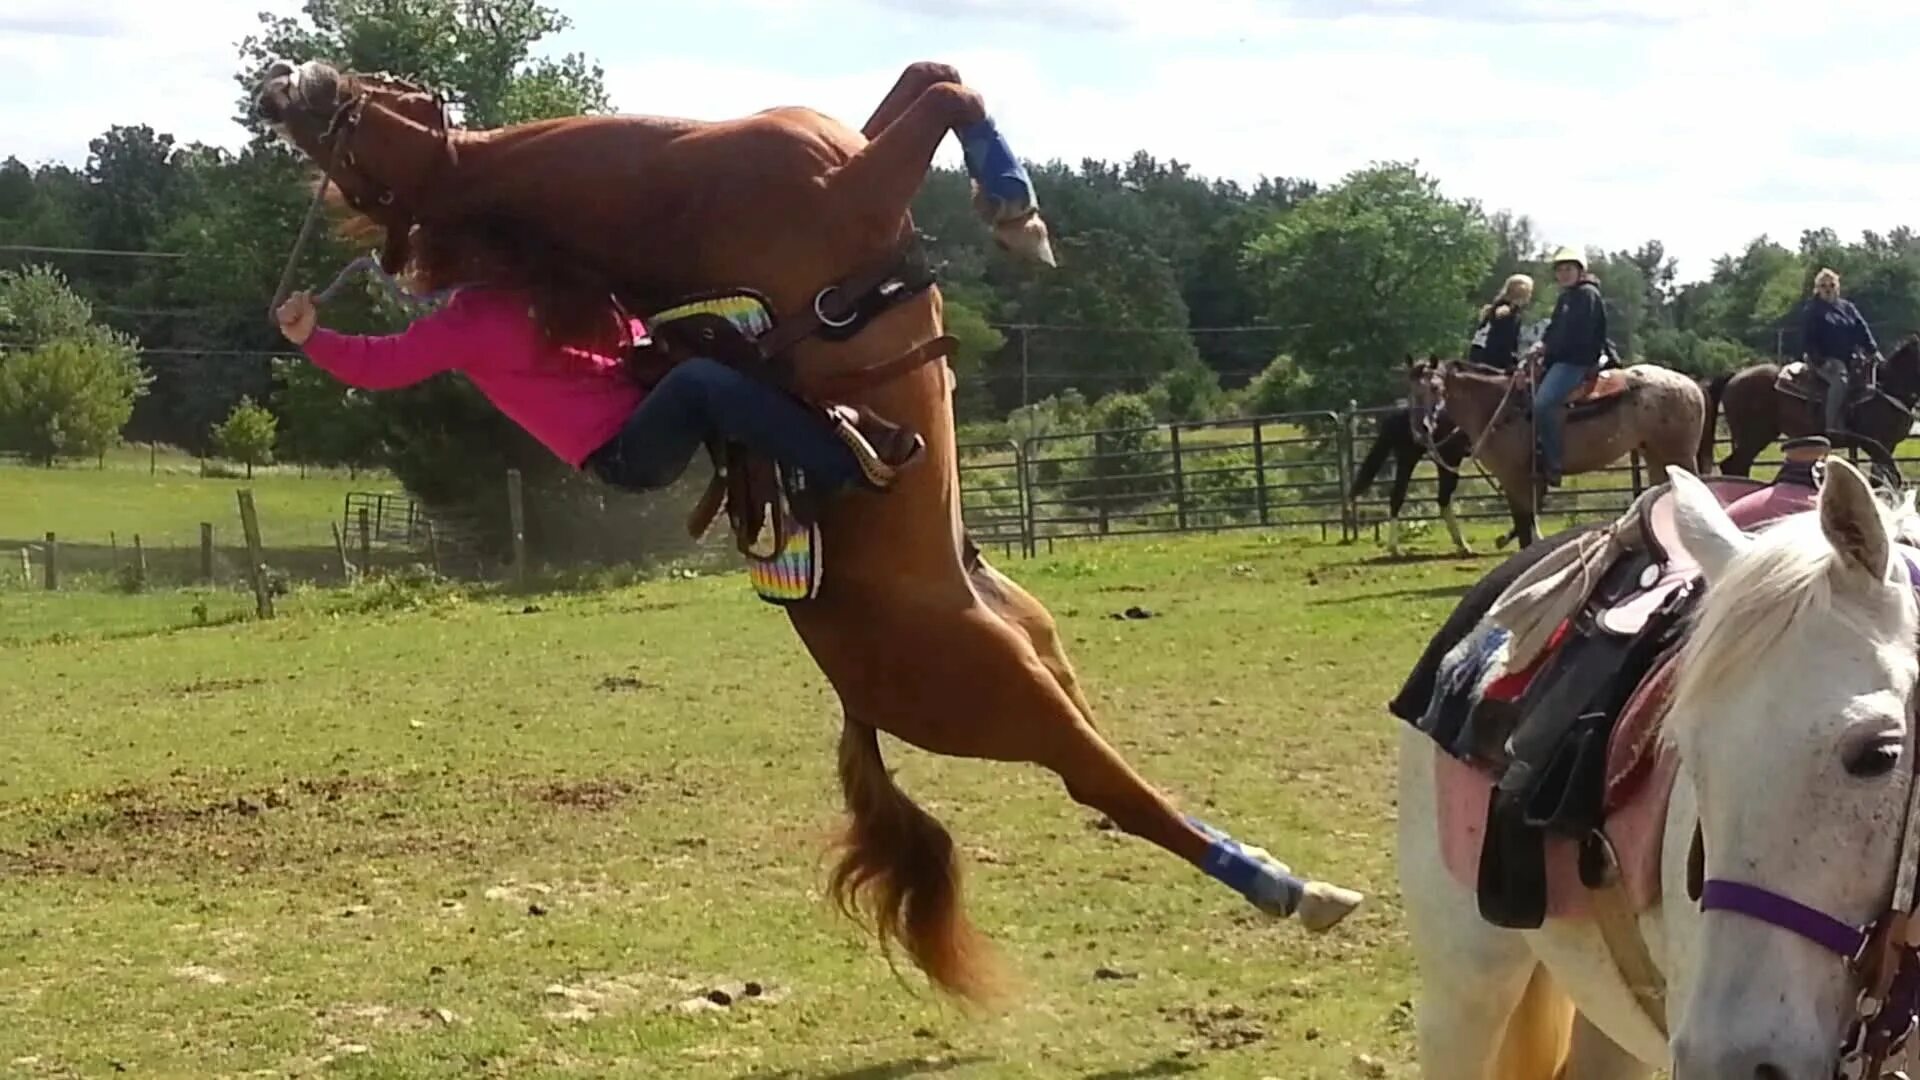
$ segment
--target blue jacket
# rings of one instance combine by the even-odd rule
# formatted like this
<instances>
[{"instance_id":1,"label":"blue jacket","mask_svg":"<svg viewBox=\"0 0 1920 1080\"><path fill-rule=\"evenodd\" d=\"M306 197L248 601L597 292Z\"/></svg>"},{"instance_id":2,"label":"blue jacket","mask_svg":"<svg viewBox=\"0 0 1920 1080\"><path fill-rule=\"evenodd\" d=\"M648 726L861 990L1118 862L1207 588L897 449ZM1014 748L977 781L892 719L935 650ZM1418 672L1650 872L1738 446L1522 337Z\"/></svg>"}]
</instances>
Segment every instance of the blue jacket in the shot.
<instances>
[{"instance_id":1,"label":"blue jacket","mask_svg":"<svg viewBox=\"0 0 1920 1080\"><path fill-rule=\"evenodd\" d=\"M1865 318L1849 300L1841 297L1832 302L1815 295L1807 303L1803 318L1801 351L1817 361L1831 359L1850 360L1858 349L1869 355L1878 353L1878 346Z\"/></svg>"},{"instance_id":2,"label":"blue jacket","mask_svg":"<svg viewBox=\"0 0 1920 1080\"><path fill-rule=\"evenodd\" d=\"M1584 278L1572 288L1561 291L1544 338L1544 367L1565 364L1586 368L1596 367L1607 348L1608 334L1606 311L1598 284L1590 278Z\"/></svg>"}]
</instances>

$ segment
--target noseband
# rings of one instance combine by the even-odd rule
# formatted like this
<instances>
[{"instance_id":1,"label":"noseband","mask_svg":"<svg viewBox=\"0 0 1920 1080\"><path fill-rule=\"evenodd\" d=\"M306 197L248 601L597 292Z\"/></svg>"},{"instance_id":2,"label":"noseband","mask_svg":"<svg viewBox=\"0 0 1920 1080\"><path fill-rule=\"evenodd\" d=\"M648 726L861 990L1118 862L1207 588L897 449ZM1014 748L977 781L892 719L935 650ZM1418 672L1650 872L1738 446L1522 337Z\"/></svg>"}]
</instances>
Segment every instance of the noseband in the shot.
<instances>
[{"instance_id":1,"label":"noseband","mask_svg":"<svg viewBox=\"0 0 1920 1080\"><path fill-rule=\"evenodd\" d=\"M1903 823L1893 900L1888 910L1868 926L1859 927L1762 886L1716 878L1698 879L1693 871L1704 868L1702 834L1697 823L1688 884L1702 911L1722 911L1742 915L1803 938L1840 957L1860 984L1855 1019L1843 1041L1838 1080L1879 1080L1884 1064L1899 1052L1920 1022L1920 950L1911 931L1920 884L1920 736L1916 736L1909 768L1914 773ZM1896 547L1911 586L1920 593L1920 552Z\"/></svg>"}]
</instances>

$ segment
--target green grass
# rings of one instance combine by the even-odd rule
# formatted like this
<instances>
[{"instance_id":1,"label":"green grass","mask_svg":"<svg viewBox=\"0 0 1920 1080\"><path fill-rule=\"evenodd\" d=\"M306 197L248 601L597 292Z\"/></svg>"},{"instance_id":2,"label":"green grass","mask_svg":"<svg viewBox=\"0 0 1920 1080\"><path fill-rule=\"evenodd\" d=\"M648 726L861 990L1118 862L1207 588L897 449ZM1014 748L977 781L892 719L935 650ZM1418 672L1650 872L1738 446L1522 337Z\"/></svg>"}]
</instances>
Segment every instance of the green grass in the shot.
<instances>
[{"instance_id":1,"label":"green grass","mask_svg":"<svg viewBox=\"0 0 1920 1080\"><path fill-rule=\"evenodd\" d=\"M199 460L175 451L161 450L150 473L147 448L128 446L109 454L103 469L97 462L69 463L50 469L0 459L0 588L19 585L18 549L29 546L38 576L45 535L52 531L59 539L63 572L77 584L83 575L110 578L117 568L132 563L134 537L139 536L157 579L189 581L198 573L201 522L213 523L222 579L230 579L236 552L243 547L236 492L244 487L253 491L264 544L279 555L278 564L314 569L333 563L331 524L340 522L345 496L352 491L397 491L399 485L388 475L312 470L304 477L293 467L260 468L253 479L201 476Z\"/></svg>"},{"instance_id":2,"label":"green grass","mask_svg":"<svg viewBox=\"0 0 1920 1080\"><path fill-rule=\"evenodd\" d=\"M0 1075L235 1075L861 1078L954 1077L1347 1077L1364 1053L1409 1076L1411 972L1390 860L1393 723L1382 708L1431 629L1488 561L1381 561L1374 545L1311 546L1298 537L1245 534L1081 545L1007 568L1052 605L1110 736L1138 768L1196 811L1312 873L1366 888L1371 903L1328 937L1267 920L1172 856L1103 828L1037 768L936 758L888 741L903 786L949 826L966 855L971 911L1002 949L1020 990L1007 1010L973 1017L935 999L913 972L896 981L871 943L820 900L822 840L836 821L834 699L778 613L755 601L738 575L665 580L598 593L521 597L393 588L287 597L280 620L200 626L245 609L238 594L0 597L0 952ZM692 1014L677 1007L710 985L764 982L768 999ZM1133 604L1156 613L1143 622L1111 618Z\"/></svg>"}]
</instances>

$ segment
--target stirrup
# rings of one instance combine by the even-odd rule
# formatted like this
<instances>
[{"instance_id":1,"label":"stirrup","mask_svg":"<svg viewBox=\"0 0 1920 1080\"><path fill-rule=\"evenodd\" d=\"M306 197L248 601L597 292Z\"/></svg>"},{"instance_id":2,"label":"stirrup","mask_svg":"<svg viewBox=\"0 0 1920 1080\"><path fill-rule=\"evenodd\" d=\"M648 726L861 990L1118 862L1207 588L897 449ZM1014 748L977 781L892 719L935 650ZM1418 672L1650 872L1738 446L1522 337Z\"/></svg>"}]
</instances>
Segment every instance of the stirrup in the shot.
<instances>
[{"instance_id":1,"label":"stirrup","mask_svg":"<svg viewBox=\"0 0 1920 1080\"><path fill-rule=\"evenodd\" d=\"M915 433L907 439L905 447L895 447L895 461L889 462L860 428L861 417L858 411L849 406L835 405L826 410L836 434L852 452L867 485L877 491L886 491L894 484L900 472L918 460L924 452L925 440Z\"/></svg>"}]
</instances>

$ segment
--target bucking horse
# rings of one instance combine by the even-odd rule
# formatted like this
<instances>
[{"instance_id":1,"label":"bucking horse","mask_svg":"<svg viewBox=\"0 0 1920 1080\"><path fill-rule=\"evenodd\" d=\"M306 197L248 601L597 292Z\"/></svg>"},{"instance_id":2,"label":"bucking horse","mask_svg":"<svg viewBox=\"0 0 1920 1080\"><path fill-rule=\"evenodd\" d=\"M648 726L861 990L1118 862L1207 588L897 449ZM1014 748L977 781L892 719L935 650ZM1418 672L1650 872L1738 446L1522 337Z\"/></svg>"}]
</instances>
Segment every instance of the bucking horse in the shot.
<instances>
[{"instance_id":1,"label":"bucking horse","mask_svg":"<svg viewBox=\"0 0 1920 1080\"><path fill-rule=\"evenodd\" d=\"M814 402L857 404L923 435L928 457L885 494L848 495L818 509L816 554L827 560L816 587L786 606L790 621L843 704L838 766L848 819L828 888L846 913L870 920L883 945L897 940L936 986L966 1000L992 997L995 961L963 910L959 868L949 832L898 788L881 758L878 730L936 754L1038 764L1060 776L1072 798L1205 871L1272 916L1297 916L1310 930L1328 929L1361 901L1358 893L1298 877L1271 857L1178 810L1103 739L1047 608L985 560L963 534L942 300L919 254L908 209L945 134L988 121L982 98L945 64L910 65L860 132L808 108L784 107L721 123L638 116L571 117L482 131L456 129L436 93L398 79L281 62L265 71L256 98L257 114L316 163L349 206L384 231L380 262L389 273L403 267L412 230L458 230L470 222L508 220L536 229L566 258L604 273L622 302L660 332L661 313L697 309L693 349L701 344ZM742 486L758 469L734 459L721 487L737 537L764 531L767 506ZM1051 261L1036 210L995 213L994 236L1003 247ZM718 296L759 305L745 320L733 308L700 308Z\"/></svg>"}]
</instances>

